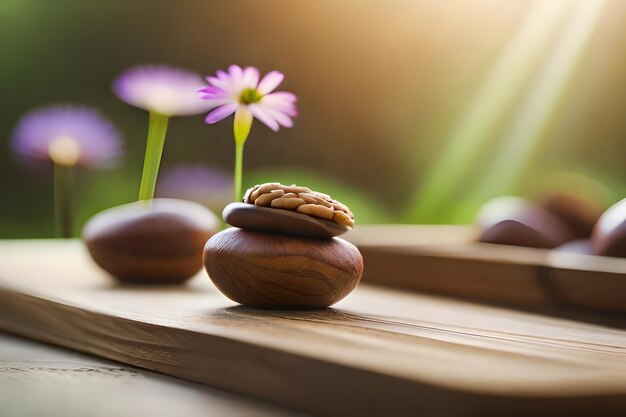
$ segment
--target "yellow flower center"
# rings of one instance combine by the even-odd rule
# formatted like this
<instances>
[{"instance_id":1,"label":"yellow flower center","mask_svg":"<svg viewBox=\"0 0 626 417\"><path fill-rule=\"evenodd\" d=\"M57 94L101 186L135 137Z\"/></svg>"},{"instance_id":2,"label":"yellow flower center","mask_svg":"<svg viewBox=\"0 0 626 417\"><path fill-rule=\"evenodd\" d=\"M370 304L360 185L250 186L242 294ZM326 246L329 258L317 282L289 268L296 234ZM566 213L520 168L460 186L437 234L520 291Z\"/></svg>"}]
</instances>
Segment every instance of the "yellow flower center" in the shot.
<instances>
[{"instance_id":1,"label":"yellow flower center","mask_svg":"<svg viewBox=\"0 0 626 417\"><path fill-rule=\"evenodd\" d=\"M240 96L240 102L246 104L251 104L260 101L263 96L258 90L251 88L247 88L242 91L242 92Z\"/></svg>"},{"instance_id":2,"label":"yellow flower center","mask_svg":"<svg viewBox=\"0 0 626 417\"><path fill-rule=\"evenodd\" d=\"M51 140L48 146L48 155L53 162L60 165L73 166L77 164L81 155L80 147L76 140L67 136L60 136Z\"/></svg>"}]
</instances>

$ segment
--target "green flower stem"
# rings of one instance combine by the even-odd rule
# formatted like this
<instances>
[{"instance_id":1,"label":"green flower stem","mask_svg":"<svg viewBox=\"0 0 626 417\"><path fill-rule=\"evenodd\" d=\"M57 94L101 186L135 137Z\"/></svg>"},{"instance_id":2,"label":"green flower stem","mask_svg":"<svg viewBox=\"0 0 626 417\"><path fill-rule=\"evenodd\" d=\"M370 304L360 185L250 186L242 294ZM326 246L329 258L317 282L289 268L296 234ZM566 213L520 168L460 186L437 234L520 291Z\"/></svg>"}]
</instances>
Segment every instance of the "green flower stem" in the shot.
<instances>
[{"instance_id":1,"label":"green flower stem","mask_svg":"<svg viewBox=\"0 0 626 417\"><path fill-rule=\"evenodd\" d=\"M163 150L167 129L169 117L158 113L150 112L148 133L145 156L139 194L139 200L144 200L149 201L153 199L155 190L158 172Z\"/></svg>"},{"instance_id":2,"label":"green flower stem","mask_svg":"<svg viewBox=\"0 0 626 417\"><path fill-rule=\"evenodd\" d=\"M234 189L234 201L240 202L242 198L241 190L242 190L242 169L243 156L244 142L236 142L236 151L235 166Z\"/></svg>"},{"instance_id":3,"label":"green flower stem","mask_svg":"<svg viewBox=\"0 0 626 417\"><path fill-rule=\"evenodd\" d=\"M241 191L242 185L243 157L243 151L245 142L250 132L253 119L252 115L246 107L240 107L235 113L233 129L236 147L235 171L234 180L234 201L239 202L242 200L242 195Z\"/></svg>"},{"instance_id":4,"label":"green flower stem","mask_svg":"<svg viewBox=\"0 0 626 417\"><path fill-rule=\"evenodd\" d=\"M73 236L73 215L72 194L74 170L72 166L68 166L54 163L54 194L55 210L56 230L57 236L64 238L69 238Z\"/></svg>"}]
</instances>

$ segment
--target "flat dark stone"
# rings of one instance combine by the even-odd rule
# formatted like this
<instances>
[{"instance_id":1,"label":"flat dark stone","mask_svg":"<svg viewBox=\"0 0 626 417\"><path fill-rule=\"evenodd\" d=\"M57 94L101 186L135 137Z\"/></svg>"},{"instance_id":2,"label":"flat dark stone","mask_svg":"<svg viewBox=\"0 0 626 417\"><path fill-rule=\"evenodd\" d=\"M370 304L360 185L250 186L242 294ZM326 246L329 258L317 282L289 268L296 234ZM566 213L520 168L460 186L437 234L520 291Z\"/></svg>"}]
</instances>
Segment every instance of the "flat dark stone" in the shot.
<instances>
[{"instance_id":1,"label":"flat dark stone","mask_svg":"<svg viewBox=\"0 0 626 417\"><path fill-rule=\"evenodd\" d=\"M246 203L231 203L224 208L223 215L224 222L232 226L247 230L255 231L279 235L326 239L341 235L350 230L350 228L331 221L288 210L264 207Z\"/></svg>"}]
</instances>

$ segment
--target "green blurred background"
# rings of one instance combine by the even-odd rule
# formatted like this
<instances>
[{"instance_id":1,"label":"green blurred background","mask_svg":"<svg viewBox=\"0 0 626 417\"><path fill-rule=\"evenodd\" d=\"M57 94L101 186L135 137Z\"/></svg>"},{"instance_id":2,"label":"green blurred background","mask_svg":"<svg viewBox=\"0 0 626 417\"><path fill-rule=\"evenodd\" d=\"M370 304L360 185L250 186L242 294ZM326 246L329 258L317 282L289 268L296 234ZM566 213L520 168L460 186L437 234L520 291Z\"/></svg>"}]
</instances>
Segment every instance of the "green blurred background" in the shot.
<instances>
[{"instance_id":1,"label":"green blurred background","mask_svg":"<svg viewBox=\"0 0 626 417\"><path fill-rule=\"evenodd\" d=\"M147 128L147 114L118 100L111 92L111 81L126 67L146 63L162 63L210 74L233 63L258 66L263 72L278 68L288 76L281 87L298 95L299 114L294 129L283 129L277 134L256 122L246 146L244 184L273 179L315 187L350 205L360 223L470 223L478 207L486 198L504 192L531 196L559 173L570 172L594 178L610 189L609 201L626 195L626 1L605 1L573 60L559 57L558 49L577 36L566 31L580 4L570 0L555 25L528 18L542 1L438 0L407 1L335 0L308 1L122 0L95 2L76 0L0 0L0 202L0 237L41 237L54 235L52 171L28 168L16 160L9 147L10 134L20 117L34 107L61 102L94 105L120 128L128 153L117 170L79 172L76 200L79 224L99 210L136 199ZM163 170L186 163L233 170L234 150L231 122L206 127L201 116L171 120L162 166ZM507 140L516 125L528 152L513 183L490 187L497 175L488 166L507 171L506 151L515 148ZM528 50L510 48L523 26L534 37ZM475 139L484 143L473 148L473 160L465 150L445 160L456 138L470 148ZM423 208L433 191L424 191L428 182L441 189L438 204ZM536 80L552 64L560 76L543 84ZM494 67L506 53L513 56L508 69L494 75ZM564 78L566 82L556 97L549 98L545 88ZM457 181L440 188L436 182L456 170ZM519 116L535 108L544 109L527 122ZM515 78L516 63L528 64L528 71ZM479 125L473 139L465 126L473 121ZM542 119L541 129L533 134L532 120ZM490 78L503 77L489 93ZM525 129L536 142L525 145ZM541 38L541 30L549 26L552 33ZM499 94L512 85L510 94ZM482 112L473 119L476 108Z\"/></svg>"}]
</instances>

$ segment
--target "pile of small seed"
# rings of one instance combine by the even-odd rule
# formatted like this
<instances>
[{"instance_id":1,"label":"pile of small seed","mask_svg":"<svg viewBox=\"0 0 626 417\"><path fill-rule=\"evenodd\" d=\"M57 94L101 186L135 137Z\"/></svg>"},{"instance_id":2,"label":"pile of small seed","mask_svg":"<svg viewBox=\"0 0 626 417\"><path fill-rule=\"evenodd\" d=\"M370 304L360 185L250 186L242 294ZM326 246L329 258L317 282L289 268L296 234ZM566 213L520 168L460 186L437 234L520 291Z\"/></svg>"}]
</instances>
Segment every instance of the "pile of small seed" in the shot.
<instances>
[{"instance_id":1,"label":"pile of small seed","mask_svg":"<svg viewBox=\"0 0 626 417\"><path fill-rule=\"evenodd\" d=\"M244 203L253 204L260 206L289 210L332 221L338 224L350 227L354 226L354 216L347 206L331 198L329 195L314 191L308 188L294 185L286 186L279 183L266 183L249 188L243 198Z\"/></svg>"}]
</instances>

